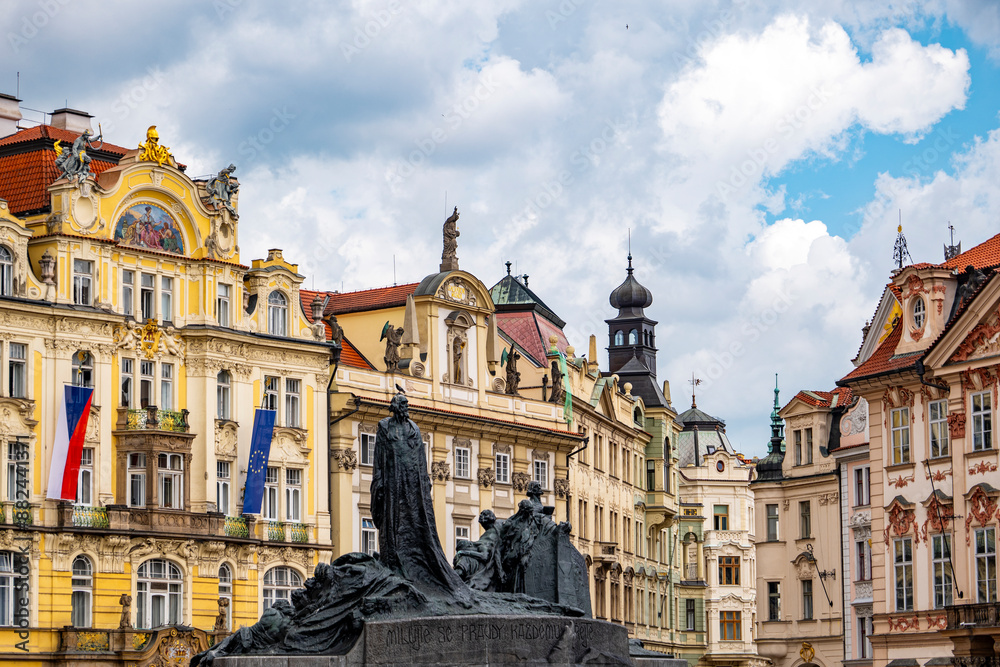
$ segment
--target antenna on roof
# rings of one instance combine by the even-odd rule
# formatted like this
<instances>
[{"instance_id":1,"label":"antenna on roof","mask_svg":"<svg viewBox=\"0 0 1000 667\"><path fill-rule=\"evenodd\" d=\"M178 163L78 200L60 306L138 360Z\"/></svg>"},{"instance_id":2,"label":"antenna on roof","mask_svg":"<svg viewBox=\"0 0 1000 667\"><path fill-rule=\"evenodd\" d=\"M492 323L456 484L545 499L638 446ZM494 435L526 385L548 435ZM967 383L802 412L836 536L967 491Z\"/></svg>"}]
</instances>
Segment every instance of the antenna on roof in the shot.
<instances>
[{"instance_id":1,"label":"antenna on roof","mask_svg":"<svg viewBox=\"0 0 1000 667\"><path fill-rule=\"evenodd\" d=\"M950 231L950 245L944 245L944 252L945 262L961 254L961 241L956 245L954 241L954 227L949 220L948 228Z\"/></svg>"},{"instance_id":2,"label":"antenna on roof","mask_svg":"<svg viewBox=\"0 0 1000 667\"><path fill-rule=\"evenodd\" d=\"M393 286L397 286L396 273L395 255L393 255L393 274L394 278L393 282Z\"/></svg>"},{"instance_id":3,"label":"antenna on roof","mask_svg":"<svg viewBox=\"0 0 1000 667\"><path fill-rule=\"evenodd\" d=\"M894 261L897 265L897 269L902 269L904 261L909 259L910 263L913 261L908 250L905 237L902 232L901 217L901 209L899 209L899 222L897 232L897 237L894 246Z\"/></svg>"},{"instance_id":4,"label":"antenna on roof","mask_svg":"<svg viewBox=\"0 0 1000 667\"><path fill-rule=\"evenodd\" d=\"M18 70L16 77L16 94L15 96L20 100L19 89L20 72Z\"/></svg>"}]
</instances>

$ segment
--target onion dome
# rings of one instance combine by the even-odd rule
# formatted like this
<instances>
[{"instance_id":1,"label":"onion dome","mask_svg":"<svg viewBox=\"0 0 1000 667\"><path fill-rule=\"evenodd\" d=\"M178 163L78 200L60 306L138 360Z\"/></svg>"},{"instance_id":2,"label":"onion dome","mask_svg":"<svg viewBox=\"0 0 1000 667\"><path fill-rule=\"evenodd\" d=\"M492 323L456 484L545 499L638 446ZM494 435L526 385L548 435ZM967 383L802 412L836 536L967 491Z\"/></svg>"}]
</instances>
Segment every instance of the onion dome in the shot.
<instances>
[{"instance_id":1,"label":"onion dome","mask_svg":"<svg viewBox=\"0 0 1000 667\"><path fill-rule=\"evenodd\" d=\"M624 282L611 293L609 300L612 307L618 309L620 315L643 316L643 309L650 306L652 302L652 294L650 290L640 284L633 276L632 257L629 253L628 258L627 276Z\"/></svg>"}]
</instances>

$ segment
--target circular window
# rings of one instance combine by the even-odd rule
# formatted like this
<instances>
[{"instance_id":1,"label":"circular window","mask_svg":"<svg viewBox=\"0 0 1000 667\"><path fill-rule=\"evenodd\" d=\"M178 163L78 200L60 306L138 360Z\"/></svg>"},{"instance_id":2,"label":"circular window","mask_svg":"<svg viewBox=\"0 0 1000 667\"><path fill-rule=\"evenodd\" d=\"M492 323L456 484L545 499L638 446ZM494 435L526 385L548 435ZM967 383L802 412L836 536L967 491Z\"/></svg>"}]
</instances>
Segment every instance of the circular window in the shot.
<instances>
[{"instance_id":1,"label":"circular window","mask_svg":"<svg viewBox=\"0 0 1000 667\"><path fill-rule=\"evenodd\" d=\"M913 306L913 321L915 328L922 329L925 322L925 307L924 300L917 296Z\"/></svg>"},{"instance_id":2,"label":"circular window","mask_svg":"<svg viewBox=\"0 0 1000 667\"><path fill-rule=\"evenodd\" d=\"M717 469L720 473L724 471L725 467L725 465L723 461L719 460L718 462L717 460L716 467Z\"/></svg>"}]
</instances>

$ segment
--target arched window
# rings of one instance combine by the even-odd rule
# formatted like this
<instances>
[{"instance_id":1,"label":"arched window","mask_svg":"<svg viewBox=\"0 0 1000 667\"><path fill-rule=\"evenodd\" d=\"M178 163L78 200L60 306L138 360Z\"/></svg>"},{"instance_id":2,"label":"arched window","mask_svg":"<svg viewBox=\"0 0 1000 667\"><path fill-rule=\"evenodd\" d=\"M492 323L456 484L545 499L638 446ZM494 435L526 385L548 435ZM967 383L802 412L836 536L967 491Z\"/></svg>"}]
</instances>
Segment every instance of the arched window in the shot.
<instances>
[{"instance_id":1,"label":"arched window","mask_svg":"<svg viewBox=\"0 0 1000 667\"><path fill-rule=\"evenodd\" d=\"M220 565L218 573L218 598L228 600L229 604L223 608L226 616L226 629L231 631L232 625L232 573L230 567L224 563Z\"/></svg>"},{"instance_id":2,"label":"arched window","mask_svg":"<svg viewBox=\"0 0 1000 667\"><path fill-rule=\"evenodd\" d=\"M287 301L285 297L281 292L276 291L269 294L268 299L268 334L279 336L287 336Z\"/></svg>"},{"instance_id":3,"label":"arched window","mask_svg":"<svg viewBox=\"0 0 1000 667\"><path fill-rule=\"evenodd\" d=\"M164 559L152 559L141 564L137 573L137 629L148 629L166 625L176 625L182 623L183 574L177 565Z\"/></svg>"},{"instance_id":4,"label":"arched window","mask_svg":"<svg viewBox=\"0 0 1000 667\"><path fill-rule=\"evenodd\" d=\"M638 333L636 329L632 329L629 333L628 340L629 344L632 345L638 344Z\"/></svg>"},{"instance_id":5,"label":"arched window","mask_svg":"<svg viewBox=\"0 0 1000 667\"><path fill-rule=\"evenodd\" d=\"M89 628L92 624L91 618L92 608L93 574L93 567L90 561L86 556L80 555L75 558L72 564L72 575L71 622L74 627L83 628Z\"/></svg>"},{"instance_id":6,"label":"arched window","mask_svg":"<svg viewBox=\"0 0 1000 667\"><path fill-rule=\"evenodd\" d=\"M93 356L88 352L81 350L74 354L72 360L72 381L74 385L85 387L93 387Z\"/></svg>"},{"instance_id":7,"label":"arched window","mask_svg":"<svg viewBox=\"0 0 1000 667\"><path fill-rule=\"evenodd\" d=\"M264 577L263 590L263 609L266 610L279 600L290 601L291 592L303 586L301 576L294 570L285 566L278 566L267 571Z\"/></svg>"},{"instance_id":8,"label":"arched window","mask_svg":"<svg viewBox=\"0 0 1000 667\"><path fill-rule=\"evenodd\" d=\"M643 417L641 409L637 406L636 406L633 413L634 423L641 426L643 423Z\"/></svg>"},{"instance_id":9,"label":"arched window","mask_svg":"<svg viewBox=\"0 0 1000 667\"><path fill-rule=\"evenodd\" d=\"M5 246L0 245L0 295L5 296L9 296L13 295L13 257L9 249Z\"/></svg>"},{"instance_id":10,"label":"arched window","mask_svg":"<svg viewBox=\"0 0 1000 667\"><path fill-rule=\"evenodd\" d=\"M918 329L923 329L925 318L925 305L923 299L919 297L917 297L914 302L913 309L913 324Z\"/></svg>"},{"instance_id":11,"label":"arched window","mask_svg":"<svg viewBox=\"0 0 1000 667\"><path fill-rule=\"evenodd\" d=\"M230 419L230 401L231 377L228 371L222 370L217 374L217 418L226 420Z\"/></svg>"},{"instance_id":12,"label":"arched window","mask_svg":"<svg viewBox=\"0 0 1000 667\"><path fill-rule=\"evenodd\" d=\"M620 330L615 333L614 339L614 343L617 347L624 344L624 332Z\"/></svg>"}]
</instances>

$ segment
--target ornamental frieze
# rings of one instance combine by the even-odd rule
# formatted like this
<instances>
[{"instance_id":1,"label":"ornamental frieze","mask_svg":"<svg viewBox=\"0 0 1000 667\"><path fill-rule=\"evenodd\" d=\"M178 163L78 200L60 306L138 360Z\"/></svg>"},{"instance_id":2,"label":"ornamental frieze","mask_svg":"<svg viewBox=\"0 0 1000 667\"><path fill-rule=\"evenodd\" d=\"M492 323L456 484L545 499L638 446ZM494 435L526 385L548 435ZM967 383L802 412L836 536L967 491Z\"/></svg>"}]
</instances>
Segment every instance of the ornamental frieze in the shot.
<instances>
[{"instance_id":1,"label":"ornamental frieze","mask_svg":"<svg viewBox=\"0 0 1000 667\"><path fill-rule=\"evenodd\" d=\"M564 478L557 478L554 482L554 490L557 498L564 498L568 497L570 487L569 480Z\"/></svg>"},{"instance_id":2,"label":"ornamental frieze","mask_svg":"<svg viewBox=\"0 0 1000 667\"><path fill-rule=\"evenodd\" d=\"M477 298L474 290L466 281L461 278L456 276L446 281L439 289L436 295L439 298L473 307L477 307Z\"/></svg>"},{"instance_id":3,"label":"ornamental frieze","mask_svg":"<svg viewBox=\"0 0 1000 667\"><path fill-rule=\"evenodd\" d=\"M1000 354L1000 344L997 340L996 334L1000 331L1000 312L992 314L986 321L974 327L950 357L949 362L953 363Z\"/></svg>"},{"instance_id":4,"label":"ornamental frieze","mask_svg":"<svg viewBox=\"0 0 1000 667\"><path fill-rule=\"evenodd\" d=\"M519 472L514 472L511 477L511 481L514 491L520 493L524 492L531 478L527 473Z\"/></svg>"},{"instance_id":5,"label":"ornamental frieze","mask_svg":"<svg viewBox=\"0 0 1000 667\"><path fill-rule=\"evenodd\" d=\"M888 518L889 524L884 531L884 541L887 548L890 543L890 533L894 534L898 537L902 537L908 533L912 527L916 543L920 542L921 536L915 518L915 514L914 510L905 508L896 500L894 500L888 512Z\"/></svg>"},{"instance_id":6,"label":"ornamental frieze","mask_svg":"<svg viewBox=\"0 0 1000 667\"><path fill-rule=\"evenodd\" d=\"M477 474L479 485L487 489L494 485L496 480L496 476L492 467L485 468L480 468L477 470Z\"/></svg>"},{"instance_id":7,"label":"ornamental frieze","mask_svg":"<svg viewBox=\"0 0 1000 667\"><path fill-rule=\"evenodd\" d=\"M982 526L986 526L990 521L997 509L997 501L986 493L981 485L977 485L973 490L968 500L970 510L965 522L966 544L969 545L971 533L970 527L974 519Z\"/></svg>"},{"instance_id":8,"label":"ornamental frieze","mask_svg":"<svg viewBox=\"0 0 1000 667\"><path fill-rule=\"evenodd\" d=\"M263 546L258 548L258 571L262 572L277 563L299 565L307 574L313 570L313 562L316 551L312 548L295 548L288 546L281 547Z\"/></svg>"},{"instance_id":9,"label":"ornamental frieze","mask_svg":"<svg viewBox=\"0 0 1000 667\"><path fill-rule=\"evenodd\" d=\"M433 461L431 467L430 476L433 481L440 482L448 481L451 477L449 463L445 461Z\"/></svg>"}]
</instances>

